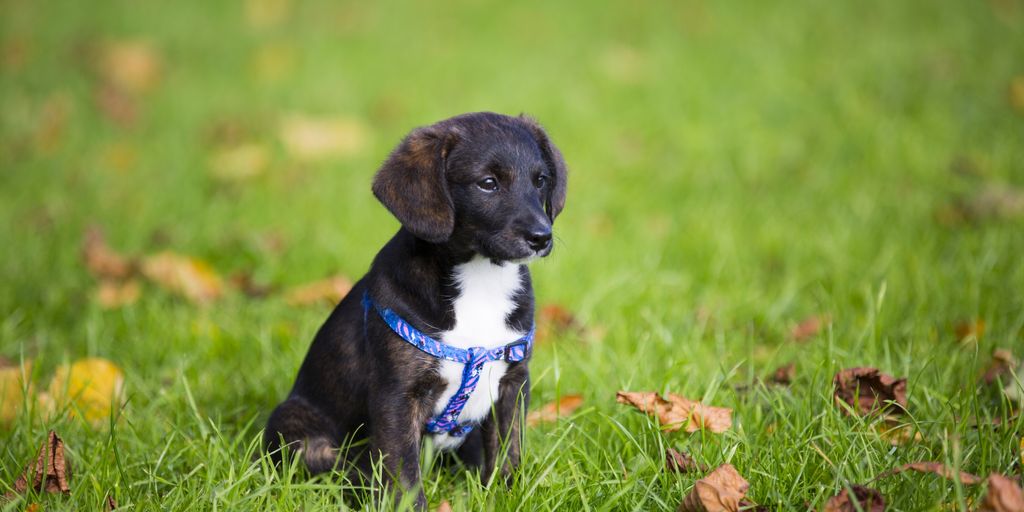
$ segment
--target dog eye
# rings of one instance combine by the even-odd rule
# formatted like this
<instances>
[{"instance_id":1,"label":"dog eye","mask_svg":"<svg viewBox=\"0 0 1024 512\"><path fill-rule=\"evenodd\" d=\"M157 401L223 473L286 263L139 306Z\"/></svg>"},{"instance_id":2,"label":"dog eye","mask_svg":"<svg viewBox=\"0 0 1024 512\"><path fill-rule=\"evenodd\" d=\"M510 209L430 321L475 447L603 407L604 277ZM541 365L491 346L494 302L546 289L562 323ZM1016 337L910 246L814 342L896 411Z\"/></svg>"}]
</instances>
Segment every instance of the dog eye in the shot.
<instances>
[{"instance_id":1,"label":"dog eye","mask_svg":"<svg viewBox=\"0 0 1024 512\"><path fill-rule=\"evenodd\" d=\"M534 184L536 188L543 188L547 183L547 177L543 175L539 175L534 178Z\"/></svg>"},{"instance_id":2,"label":"dog eye","mask_svg":"<svg viewBox=\"0 0 1024 512\"><path fill-rule=\"evenodd\" d=\"M477 186L481 189L488 192L492 192L498 190L498 184L497 180L492 177L489 177L477 182Z\"/></svg>"}]
</instances>

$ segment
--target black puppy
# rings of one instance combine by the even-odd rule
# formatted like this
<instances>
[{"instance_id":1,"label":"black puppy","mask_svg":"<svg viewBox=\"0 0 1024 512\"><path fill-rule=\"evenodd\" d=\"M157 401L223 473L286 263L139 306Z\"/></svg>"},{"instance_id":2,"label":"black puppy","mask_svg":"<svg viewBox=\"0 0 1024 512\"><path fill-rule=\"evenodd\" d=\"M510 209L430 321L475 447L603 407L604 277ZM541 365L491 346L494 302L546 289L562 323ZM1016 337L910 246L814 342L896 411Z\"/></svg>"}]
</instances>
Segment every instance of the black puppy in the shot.
<instances>
[{"instance_id":1,"label":"black puppy","mask_svg":"<svg viewBox=\"0 0 1024 512\"><path fill-rule=\"evenodd\" d=\"M265 429L264 446L270 453L279 454L283 443L301 456L313 474L333 470L343 463L365 470L380 460L390 480L399 482L401 490L415 490L417 507L426 507L418 467L421 439L428 435L440 449L454 450L467 465L480 467L485 480L495 471L499 453L505 454L499 472L506 480L519 463L523 413L529 400L528 359L532 343L534 304L530 275L525 263L549 254L552 248L552 223L565 204L567 175L564 159L540 126L529 118L472 112L413 130L395 149L373 179L373 193L401 223L401 228L376 256L369 271L340 302L315 337L288 398L274 410ZM368 448L339 460L339 449L345 442L366 439Z\"/></svg>"}]
</instances>

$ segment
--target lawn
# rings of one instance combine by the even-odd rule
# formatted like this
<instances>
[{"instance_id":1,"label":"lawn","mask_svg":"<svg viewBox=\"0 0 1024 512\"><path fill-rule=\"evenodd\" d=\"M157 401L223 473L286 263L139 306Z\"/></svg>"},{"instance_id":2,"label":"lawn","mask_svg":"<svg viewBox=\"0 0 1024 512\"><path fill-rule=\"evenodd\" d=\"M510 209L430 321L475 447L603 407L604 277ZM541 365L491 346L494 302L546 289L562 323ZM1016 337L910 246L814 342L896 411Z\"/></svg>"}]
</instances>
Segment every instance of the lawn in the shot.
<instances>
[{"instance_id":1,"label":"lawn","mask_svg":"<svg viewBox=\"0 0 1024 512\"><path fill-rule=\"evenodd\" d=\"M571 311L577 325L548 335L531 361L533 410L563 395L583 394L583 406L569 417L527 429L522 469L510 489L483 486L468 473L424 460L424 488L432 507L447 499L455 510L675 510L702 474L665 471L665 448L684 450L711 467L730 462L750 483L748 499L776 510L816 509L849 484L868 484L884 494L891 510L967 510L978 506L987 489L914 472L870 480L904 462L939 461L980 476L1022 474L1019 405L979 379L999 347L1024 356L1024 6L1020 0L867 2L522 2L146 1L0 0L0 354L12 364L31 358L36 387L43 390L58 367L86 357L103 357L123 369L125 406L112 420L92 422L25 406L0 427L0 493L8 491L51 428L63 437L73 469L70 495L33 493L0 509L100 510L108 494L125 510L312 510L371 506L354 498L363 491L253 459L269 410L286 395L313 334L331 310L326 304L294 305L283 290L336 274L357 279L398 224L368 191L372 172L410 128L466 111L527 112L542 122L569 162L571 181L552 256L531 266L539 302ZM112 249L134 257L169 251L203 260L220 277L243 275L276 291L253 298L229 286L217 300L195 301L143 279L138 298L121 307L104 307L80 249L89 227L102 228ZM833 374L860 365L907 379L906 438L896 443L880 434L881 419L848 415L833 403ZM671 392L733 410L733 427L723 433L662 432L655 420L615 401L618 390ZM289 123L328 125L345 144L317 148L288 140ZM791 362L796 374L789 386L768 385L762 379ZM807 318L820 318L821 328L798 341L791 330Z\"/></svg>"}]
</instances>

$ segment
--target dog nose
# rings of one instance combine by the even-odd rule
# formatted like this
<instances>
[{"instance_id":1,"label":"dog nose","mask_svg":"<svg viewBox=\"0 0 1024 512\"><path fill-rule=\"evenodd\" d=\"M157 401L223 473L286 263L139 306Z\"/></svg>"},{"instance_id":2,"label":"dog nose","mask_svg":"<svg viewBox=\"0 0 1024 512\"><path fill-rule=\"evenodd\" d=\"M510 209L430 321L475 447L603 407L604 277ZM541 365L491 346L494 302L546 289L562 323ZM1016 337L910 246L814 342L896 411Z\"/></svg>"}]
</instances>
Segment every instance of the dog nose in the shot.
<instances>
[{"instance_id":1,"label":"dog nose","mask_svg":"<svg viewBox=\"0 0 1024 512\"><path fill-rule=\"evenodd\" d=\"M552 234L551 229L546 227L547 228L537 229L533 231L526 236L526 240L531 249L538 252L544 250L550 245L552 238Z\"/></svg>"}]
</instances>

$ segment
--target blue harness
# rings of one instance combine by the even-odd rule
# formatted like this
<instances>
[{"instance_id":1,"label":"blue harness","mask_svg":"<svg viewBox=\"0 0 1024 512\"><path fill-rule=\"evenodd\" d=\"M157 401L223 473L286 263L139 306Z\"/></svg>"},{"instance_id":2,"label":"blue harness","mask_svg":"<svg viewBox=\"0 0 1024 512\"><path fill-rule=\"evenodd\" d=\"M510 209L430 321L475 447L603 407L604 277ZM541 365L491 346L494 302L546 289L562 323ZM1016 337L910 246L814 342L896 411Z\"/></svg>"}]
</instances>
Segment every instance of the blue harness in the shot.
<instances>
[{"instance_id":1,"label":"blue harness","mask_svg":"<svg viewBox=\"0 0 1024 512\"><path fill-rule=\"evenodd\" d=\"M365 291L362 301L364 309L364 329L367 324L368 314L371 309L375 310L381 318L397 335L423 352L438 358L464 364L460 386L448 402L444 410L426 424L426 431L435 434L446 433L454 437L462 437L472 430L473 424L459 424L458 418L470 396L478 384L485 363L503 360L512 363L522 361L530 356L534 335L534 327L523 337L509 344L491 349L476 347L465 349L449 345L425 335L413 327L392 310L380 306L371 299L369 293Z\"/></svg>"}]
</instances>

